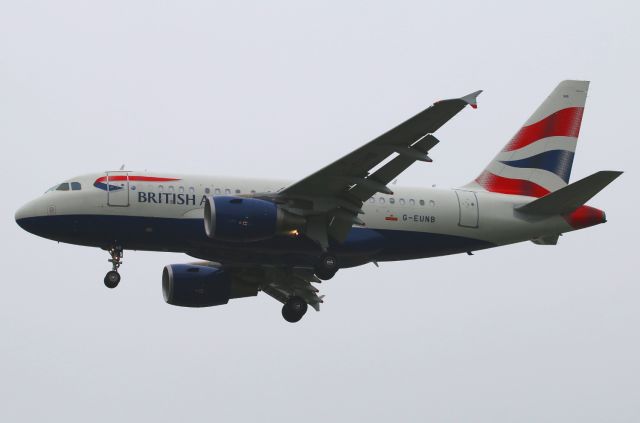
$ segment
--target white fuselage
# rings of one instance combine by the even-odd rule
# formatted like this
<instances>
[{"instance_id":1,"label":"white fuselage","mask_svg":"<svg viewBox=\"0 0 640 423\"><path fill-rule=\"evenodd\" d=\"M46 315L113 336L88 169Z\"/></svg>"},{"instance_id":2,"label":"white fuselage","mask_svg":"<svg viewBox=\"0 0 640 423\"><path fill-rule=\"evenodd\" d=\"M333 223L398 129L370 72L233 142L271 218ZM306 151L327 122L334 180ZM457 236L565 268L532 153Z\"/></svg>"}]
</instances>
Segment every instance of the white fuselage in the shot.
<instances>
[{"instance_id":1,"label":"white fuselage","mask_svg":"<svg viewBox=\"0 0 640 423\"><path fill-rule=\"evenodd\" d=\"M232 256L241 256L241 250L259 252L256 260L297 249L291 242L271 244L262 242L237 244L207 242L202 223L205 198L213 195L240 196L277 191L288 185L286 181L181 175L164 175L136 172L109 172L109 178L103 174L92 174L70 179L68 183L79 182L81 190L53 190L24 206L16 215L16 219L48 218L49 231L32 231L42 236L61 241L106 248L113 242L124 242L128 248L185 252L201 258L213 260L226 256L232 250ZM384 236L376 248L348 251L357 257L353 265L375 260L393 260L425 257L469 251L555 235L575 229L561 215L529 220L515 212L514 208L529 202L534 198L459 189L404 188L394 186L394 195L377 194L362 206L364 227L354 227L353 232L372 230ZM126 175L123 180L117 180L116 175Z\"/></svg>"}]
</instances>

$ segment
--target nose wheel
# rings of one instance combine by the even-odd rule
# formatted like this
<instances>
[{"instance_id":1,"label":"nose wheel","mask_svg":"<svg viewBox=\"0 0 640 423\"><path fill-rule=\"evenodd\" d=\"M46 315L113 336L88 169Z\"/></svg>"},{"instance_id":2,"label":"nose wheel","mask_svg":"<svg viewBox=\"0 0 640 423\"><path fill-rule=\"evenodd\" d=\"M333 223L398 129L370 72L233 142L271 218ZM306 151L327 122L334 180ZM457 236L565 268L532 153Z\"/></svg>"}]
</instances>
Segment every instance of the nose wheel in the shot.
<instances>
[{"instance_id":1,"label":"nose wheel","mask_svg":"<svg viewBox=\"0 0 640 423\"><path fill-rule=\"evenodd\" d=\"M121 278L120 274L116 271L109 271L106 275L104 279L104 283L106 287L112 289L116 287L119 283Z\"/></svg>"},{"instance_id":2,"label":"nose wheel","mask_svg":"<svg viewBox=\"0 0 640 423\"><path fill-rule=\"evenodd\" d=\"M122 263L123 251L122 247L116 246L109 249L109 253L111 257L108 261L112 264L112 270L106 273L104 280L105 287L112 289L118 286L121 279L118 269Z\"/></svg>"}]
</instances>

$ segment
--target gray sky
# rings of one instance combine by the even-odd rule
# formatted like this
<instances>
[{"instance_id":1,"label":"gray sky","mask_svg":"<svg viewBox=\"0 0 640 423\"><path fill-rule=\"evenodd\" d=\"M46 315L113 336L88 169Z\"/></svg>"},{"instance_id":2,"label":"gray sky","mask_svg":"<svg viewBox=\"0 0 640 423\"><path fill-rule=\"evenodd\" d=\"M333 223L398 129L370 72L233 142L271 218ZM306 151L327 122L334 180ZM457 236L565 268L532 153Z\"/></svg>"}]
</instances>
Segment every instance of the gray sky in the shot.
<instances>
[{"instance_id":1,"label":"gray sky","mask_svg":"<svg viewBox=\"0 0 640 423\"><path fill-rule=\"evenodd\" d=\"M0 298L0 421L174 421L214 419L222 421L329 421L636 422L640 417L640 289L637 276L638 140L638 6L631 2L466 2L303 2L94 1L0 1L0 143L5 196L0 208L5 269ZM484 89L477 110L464 110L440 131L432 165L417 165L401 176L398 184L456 186L473 179L562 78L592 80L572 181L604 168L627 172L590 203L607 211L608 224L565 235L555 248L528 243L465 255L348 269L320 286L327 300L320 314L310 311L299 325L285 323L278 303L265 295L216 308L193 310L168 306L162 301L160 277L163 265L188 261L187 255L126 252L122 284L111 292L102 285L108 257L104 251L46 241L19 230L12 215L18 207L55 183L74 175L127 165L127 169L298 179L366 142L437 100Z\"/></svg>"}]
</instances>

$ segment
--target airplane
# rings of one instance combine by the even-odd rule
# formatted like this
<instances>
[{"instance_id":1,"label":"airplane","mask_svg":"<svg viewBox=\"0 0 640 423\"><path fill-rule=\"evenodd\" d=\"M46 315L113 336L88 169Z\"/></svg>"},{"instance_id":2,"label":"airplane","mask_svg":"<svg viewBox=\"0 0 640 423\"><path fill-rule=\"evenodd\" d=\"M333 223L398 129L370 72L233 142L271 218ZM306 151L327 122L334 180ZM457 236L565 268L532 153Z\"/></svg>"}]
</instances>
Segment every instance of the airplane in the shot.
<instances>
[{"instance_id":1,"label":"airplane","mask_svg":"<svg viewBox=\"0 0 640 423\"><path fill-rule=\"evenodd\" d=\"M560 83L474 181L457 188L389 188L389 183L415 162L433 162L428 153L440 142L433 134L468 105L476 109L479 91L460 98L439 101L403 123L325 167L296 182L274 180L166 174L120 170L77 176L56 185L15 213L17 224L30 233L56 241L108 250L111 266L103 281L108 288L115 288L121 280L119 270L125 250L167 251L184 253L200 261L165 266L161 277L164 300L173 306L200 307L224 305L231 299L256 296L261 290L282 303L282 315L287 322L299 322L310 306L318 312L323 299L315 285L334 276L339 269L380 262L417 259L475 251L527 241L542 245L556 245L561 234L607 222L604 212L585 203L623 173L618 171L599 171L570 185L569 180L589 85L588 81L567 80Z\"/></svg>"}]
</instances>

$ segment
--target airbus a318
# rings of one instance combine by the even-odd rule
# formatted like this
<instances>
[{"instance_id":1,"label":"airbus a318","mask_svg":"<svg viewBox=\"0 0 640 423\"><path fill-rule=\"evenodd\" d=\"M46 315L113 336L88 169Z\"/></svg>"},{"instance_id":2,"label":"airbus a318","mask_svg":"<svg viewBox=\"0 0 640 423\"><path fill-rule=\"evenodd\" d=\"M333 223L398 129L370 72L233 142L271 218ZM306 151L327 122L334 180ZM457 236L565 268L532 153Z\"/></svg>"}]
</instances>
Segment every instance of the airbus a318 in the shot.
<instances>
[{"instance_id":1,"label":"airbus a318","mask_svg":"<svg viewBox=\"0 0 640 423\"><path fill-rule=\"evenodd\" d=\"M52 240L108 250L112 267L103 280L106 286L114 289L120 282L119 270L124 250L184 252L200 262L166 265L161 275L164 301L175 306L202 307L225 305L231 299L255 296L261 291L283 303L282 315L288 322L298 322L310 306L318 311L323 300L315 284L332 278L339 269L380 262L416 259L476 251L525 241L554 246L561 234L606 222L605 213L585 203L622 173L617 171L600 171L569 185L569 180L589 85L586 81L562 81L476 179L463 186L451 189L388 187L394 179L415 162L432 162L428 154L439 143L433 133L467 106L475 107L479 91L460 98L440 101L377 138L305 178L295 182L126 171L110 171L74 177L57 185L16 211L15 219L24 230Z\"/></svg>"}]
</instances>

